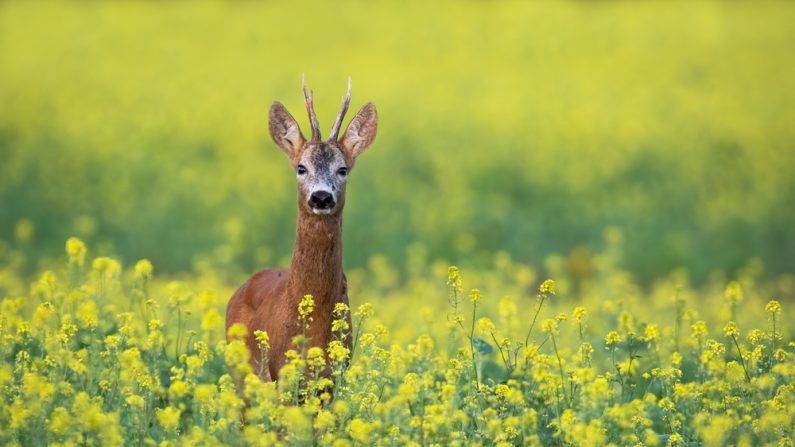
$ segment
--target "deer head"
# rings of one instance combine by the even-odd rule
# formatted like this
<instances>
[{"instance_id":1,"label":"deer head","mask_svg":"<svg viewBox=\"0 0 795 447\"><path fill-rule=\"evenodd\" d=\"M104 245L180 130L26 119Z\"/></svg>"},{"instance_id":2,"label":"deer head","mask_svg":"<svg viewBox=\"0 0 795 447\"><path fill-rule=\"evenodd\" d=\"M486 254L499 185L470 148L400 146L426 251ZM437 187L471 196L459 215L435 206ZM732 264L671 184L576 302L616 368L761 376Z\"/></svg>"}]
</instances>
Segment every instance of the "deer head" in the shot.
<instances>
[{"instance_id":1,"label":"deer head","mask_svg":"<svg viewBox=\"0 0 795 447\"><path fill-rule=\"evenodd\" d=\"M312 92L307 92L306 85L303 81L303 92L311 127L311 140L306 140L294 118L278 100L273 103L269 113L269 128L272 139L288 156L291 164L296 173L299 191L299 209L317 215L330 215L340 213L344 205L346 181L356 159L375 139L377 128L377 113L374 104L368 102L351 121L341 138L338 138L339 130L351 100L351 81L349 77L347 95L343 100L341 109L332 127L329 138L323 142L314 109Z\"/></svg>"}]
</instances>

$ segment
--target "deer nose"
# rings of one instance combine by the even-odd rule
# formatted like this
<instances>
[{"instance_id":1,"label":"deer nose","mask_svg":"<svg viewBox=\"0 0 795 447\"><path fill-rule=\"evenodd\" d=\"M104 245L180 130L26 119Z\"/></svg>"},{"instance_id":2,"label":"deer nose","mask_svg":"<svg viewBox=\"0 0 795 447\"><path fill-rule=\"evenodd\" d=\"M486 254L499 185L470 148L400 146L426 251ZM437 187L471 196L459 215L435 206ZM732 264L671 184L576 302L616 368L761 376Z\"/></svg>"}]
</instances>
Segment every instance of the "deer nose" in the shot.
<instances>
[{"instance_id":1,"label":"deer nose","mask_svg":"<svg viewBox=\"0 0 795 447\"><path fill-rule=\"evenodd\" d=\"M330 192L326 191L317 191L312 193L309 200L309 204L314 208L321 209L329 209L333 207L335 203L333 196Z\"/></svg>"}]
</instances>

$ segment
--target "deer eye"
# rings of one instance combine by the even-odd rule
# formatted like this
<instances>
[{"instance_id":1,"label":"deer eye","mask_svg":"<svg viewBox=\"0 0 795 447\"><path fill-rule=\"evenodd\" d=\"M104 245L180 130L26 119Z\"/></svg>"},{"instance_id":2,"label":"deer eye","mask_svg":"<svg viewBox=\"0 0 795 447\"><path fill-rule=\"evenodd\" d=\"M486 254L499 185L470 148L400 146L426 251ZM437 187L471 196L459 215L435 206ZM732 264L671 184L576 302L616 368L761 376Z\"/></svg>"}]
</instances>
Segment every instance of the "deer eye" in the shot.
<instances>
[{"instance_id":1,"label":"deer eye","mask_svg":"<svg viewBox=\"0 0 795 447\"><path fill-rule=\"evenodd\" d=\"M302 165L298 165L297 170L297 174L299 175L303 175L307 173L307 171L306 167Z\"/></svg>"},{"instance_id":2,"label":"deer eye","mask_svg":"<svg viewBox=\"0 0 795 447\"><path fill-rule=\"evenodd\" d=\"M337 174L343 177L347 176L348 172L348 168L343 167L338 169Z\"/></svg>"}]
</instances>

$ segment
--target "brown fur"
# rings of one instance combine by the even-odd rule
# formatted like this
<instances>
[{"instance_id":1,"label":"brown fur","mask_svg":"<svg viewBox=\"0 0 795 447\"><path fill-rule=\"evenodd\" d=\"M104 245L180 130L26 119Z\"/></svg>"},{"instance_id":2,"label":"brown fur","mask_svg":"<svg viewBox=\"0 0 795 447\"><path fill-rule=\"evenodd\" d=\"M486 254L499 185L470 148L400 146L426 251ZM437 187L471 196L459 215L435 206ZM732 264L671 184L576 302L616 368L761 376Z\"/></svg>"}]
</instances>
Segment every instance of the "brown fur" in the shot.
<instances>
[{"instance_id":1,"label":"brown fur","mask_svg":"<svg viewBox=\"0 0 795 447\"><path fill-rule=\"evenodd\" d=\"M278 380L279 371L285 362L285 352L293 347L292 338L301 332L298 321L298 304L303 296L309 294L314 297L315 305L308 333L310 345L325 348L332 339L331 325L333 318L332 312L337 302L348 304L347 283L342 268L342 212L345 200L344 189L338 197L335 212L329 215L315 215L308 206L306 194L299 188L296 240L290 269L265 269L257 272L233 294L227 306L226 329L239 322L248 328L246 343L251 354L249 360L254 371L259 371L260 351L253 334L257 329L268 333L271 345L267 368L263 368L262 380ZM377 113L373 103L367 103L352 120L340 141L334 141L336 136L325 143L316 140L306 141L295 120L278 100L272 105L269 116L269 130L274 141L288 156L295 170L304 151L315 148L317 144L325 144L342 153L348 167L352 169L354 161L374 140L377 128ZM342 341L351 349L351 336ZM337 120L342 120L347 105L343 105L343 110ZM311 98L308 105L312 117Z\"/></svg>"},{"instance_id":2,"label":"brown fur","mask_svg":"<svg viewBox=\"0 0 795 447\"><path fill-rule=\"evenodd\" d=\"M227 309L227 330L233 323L243 323L248 329L249 335L246 341L251 354L251 364L256 372L260 361L260 352L252 331L261 330L268 332L271 346L268 368L269 377L263 377L263 380L278 379L278 372L285 362L285 352L292 347L292 338L300 333L298 322L298 303L305 294L312 294L315 300L315 308L308 335L312 346L325 347L331 340L332 309L339 301L348 304L347 285L342 269L341 216L316 216L299 205L299 214L294 252L290 270L280 269L264 269L254 274L230 299Z\"/></svg>"}]
</instances>

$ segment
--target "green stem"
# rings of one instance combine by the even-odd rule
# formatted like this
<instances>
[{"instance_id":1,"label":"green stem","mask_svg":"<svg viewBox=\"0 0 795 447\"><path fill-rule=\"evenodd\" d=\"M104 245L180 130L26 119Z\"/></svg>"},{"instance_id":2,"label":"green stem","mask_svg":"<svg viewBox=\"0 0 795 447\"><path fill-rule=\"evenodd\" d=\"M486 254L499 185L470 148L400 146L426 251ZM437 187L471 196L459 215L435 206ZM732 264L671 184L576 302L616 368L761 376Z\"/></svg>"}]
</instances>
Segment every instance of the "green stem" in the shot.
<instances>
[{"instance_id":1,"label":"green stem","mask_svg":"<svg viewBox=\"0 0 795 447\"><path fill-rule=\"evenodd\" d=\"M536 323L537 318L540 312L542 306L545 300L545 295L541 295L541 299L538 306L531 324L531 326L527 334L525 342L525 346L527 346L529 342L529 338L534 327Z\"/></svg>"},{"instance_id":2,"label":"green stem","mask_svg":"<svg viewBox=\"0 0 795 447\"><path fill-rule=\"evenodd\" d=\"M561 380L561 387L563 391L564 398L566 393L564 374L562 366L562 362L558 352L555 339L554 334L550 334L553 344L554 351L558 362L559 369ZM571 402L571 396L569 396L567 401Z\"/></svg>"},{"instance_id":3,"label":"green stem","mask_svg":"<svg viewBox=\"0 0 795 447\"><path fill-rule=\"evenodd\" d=\"M179 358L179 349L181 340L182 322L182 315L181 308L177 306L178 312L178 330L176 339L175 352L175 358L178 362Z\"/></svg>"},{"instance_id":4,"label":"green stem","mask_svg":"<svg viewBox=\"0 0 795 447\"><path fill-rule=\"evenodd\" d=\"M533 354L533 355L537 354L549 339L551 337L546 337L544 340L538 347ZM529 365L529 360L532 356L529 355L525 357L525 367L526 369Z\"/></svg>"},{"instance_id":5,"label":"green stem","mask_svg":"<svg viewBox=\"0 0 795 447\"><path fill-rule=\"evenodd\" d=\"M476 314L477 303L476 300L473 304L473 312L469 338L471 351L473 372L476 385L476 389L479 390L479 380L476 362L474 343L474 333Z\"/></svg>"},{"instance_id":6,"label":"green stem","mask_svg":"<svg viewBox=\"0 0 795 447\"><path fill-rule=\"evenodd\" d=\"M619 384L621 388L622 396L622 402L625 397L624 380L619 366L616 362L615 353L616 349L614 348L611 350L612 354L612 361L618 375L619 380Z\"/></svg>"},{"instance_id":7,"label":"green stem","mask_svg":"<svg viewBox=\"0 0 795 447\"><path fill-rule=\"evenodd\" d=\"M509 372L511 371L511 368L505 356L502 348L500 344L497 340L496 337L493 332L490 332L491 335L500 353L501 357Z\"/></svg>"},{"instance_id":8,"label":"green stem","mask_svg":"<svg viewBox=\"0 0 795 447\"><path fill-rule=\"evenodd\" d=\"M360 334L361 329L365 316L361 316L357 325L356 332L354 337L352 341L352 346L349 360L349 364L353 363L354 354L358 345Z\"/></svg>"},{"instance_id":9,"label":"green stem","mask_svg":"<svg viewBox=\"0 0 795 447\"><path fill-rule=\"evenodd\" d=\"M732 340L733 340L738 352L740 362L745 374L747 381L750 382L751 380L750 376L748 372L745 364L745 360L743 358L740 346L739 345L736 336L732 334Z\"/></svg>"}]
</instances>

